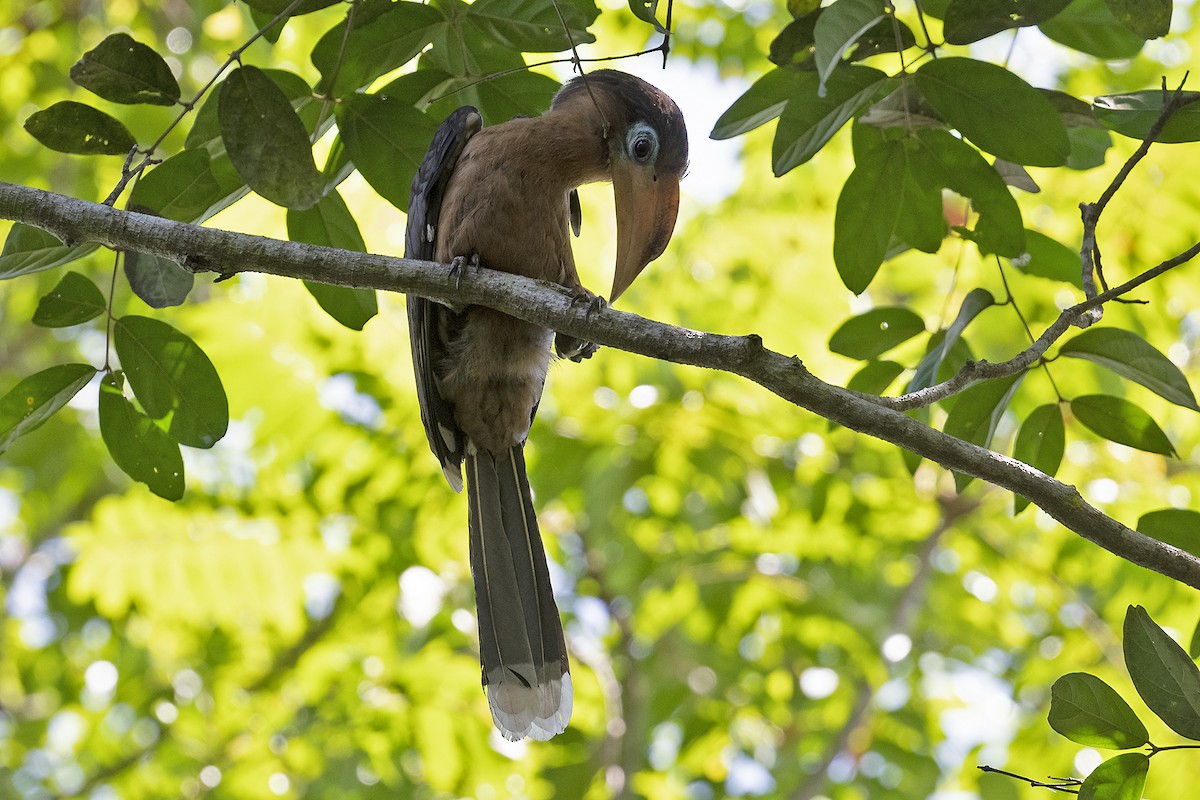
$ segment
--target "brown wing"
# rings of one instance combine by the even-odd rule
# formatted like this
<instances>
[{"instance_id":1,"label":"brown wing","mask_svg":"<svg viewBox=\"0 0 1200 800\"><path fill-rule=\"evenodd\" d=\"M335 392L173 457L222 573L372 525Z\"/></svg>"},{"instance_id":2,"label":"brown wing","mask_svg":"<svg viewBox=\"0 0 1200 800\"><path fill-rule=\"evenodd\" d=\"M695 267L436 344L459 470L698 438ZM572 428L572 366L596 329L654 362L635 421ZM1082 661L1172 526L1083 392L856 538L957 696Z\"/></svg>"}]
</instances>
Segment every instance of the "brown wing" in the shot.
<instances>
[{"instance_id":1,"label":"brown wing","mask_svg":"<svg viewBox=\"0 0 1200 800\"><path fill-rule=\"evenodd\" d=\"M456 316L452 310L426 299L410 294L407 299L411 343L417 391L421 415L431 449L439 460L448 481L457 492L463 488L461 469L466 439L455 421L453 406L441 395L436 369L445 353L444 334L448 316ZM459 157L470 137L481 128L482 120L477 109L466 105L450 114L436 132L413 182L410 194L404 257L429 261L433 260L440 210L446 187Z\"/></svg>"}]
</instances>

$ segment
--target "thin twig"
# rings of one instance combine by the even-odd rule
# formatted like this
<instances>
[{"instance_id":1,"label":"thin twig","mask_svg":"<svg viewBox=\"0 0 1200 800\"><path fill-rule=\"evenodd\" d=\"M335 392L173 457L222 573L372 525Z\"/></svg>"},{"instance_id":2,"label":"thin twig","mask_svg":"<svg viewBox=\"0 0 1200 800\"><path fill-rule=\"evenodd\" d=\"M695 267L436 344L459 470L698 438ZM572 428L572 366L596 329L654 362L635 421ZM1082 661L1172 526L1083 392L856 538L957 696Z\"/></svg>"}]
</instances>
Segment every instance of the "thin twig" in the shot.
<instances>
[{"instance_id":1,"label":"thin twig","mask_svg":"<svg viewBox=\"0 0 1200 800\"><path fill-rule=\"evenodd\" d=\"M999 774L1027 783L1033 788L1046 788L1054 791L1079 795L1079 790L1075 788L1083 784L1082 780L1072 778L1056 779L1050 779L1055 782L1042 781L986 765L981 765L977 768L982 772Z\"/></svg>"}]
</instances>

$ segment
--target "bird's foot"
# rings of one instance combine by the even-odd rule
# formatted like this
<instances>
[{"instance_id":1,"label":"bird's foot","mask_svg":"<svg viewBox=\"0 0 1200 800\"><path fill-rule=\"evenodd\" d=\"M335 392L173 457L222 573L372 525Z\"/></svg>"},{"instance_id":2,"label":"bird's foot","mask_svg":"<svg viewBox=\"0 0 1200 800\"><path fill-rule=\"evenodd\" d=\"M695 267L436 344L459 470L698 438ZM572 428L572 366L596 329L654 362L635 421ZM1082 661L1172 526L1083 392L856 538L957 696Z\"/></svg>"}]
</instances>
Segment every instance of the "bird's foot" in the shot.
<instances>
[{"instance_id":1,"label":"bird's foot","mask_svg":"<svg viewBox=\"0 0 1200 800\"><path fill-rule=\"evenodd\" d=\"M555 350L560 358L566 358L578 363L585 359L590 358L595 354L599 347L596 343L583 341L562 333L558 333L555 340ZM585 307L585 316L590 317L608 306L607 301L601 296L595 294L580 286L575 292L571 302L573 307Z\"/></svg>"},{"instance_id":2,"label":"bird's foot","mask_svg":"<svg viewBox=\"0 0 1200 800\"><path fill-rule=\"evenodd\" d=\"M448 273L448 278L453 281L456 289L460 289L463 276L468 273L476 271L480 268L480 258L477 253L471 255L469 258L461 255L456 256L451 260Z\"/></svg>"}]
</instances>

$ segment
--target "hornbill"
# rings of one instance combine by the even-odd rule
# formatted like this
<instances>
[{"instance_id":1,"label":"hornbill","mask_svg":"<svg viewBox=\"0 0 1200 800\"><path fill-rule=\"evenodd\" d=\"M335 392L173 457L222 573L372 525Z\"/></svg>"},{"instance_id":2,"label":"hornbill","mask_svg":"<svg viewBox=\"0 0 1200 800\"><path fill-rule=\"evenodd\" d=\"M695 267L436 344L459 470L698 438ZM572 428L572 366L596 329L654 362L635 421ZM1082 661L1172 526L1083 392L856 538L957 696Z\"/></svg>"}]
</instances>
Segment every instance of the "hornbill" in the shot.
<instances>
[{"instance_id":1,"label":"hornbill","mask_svg":"<svg viewBox=\"0 0 1200 800\"><path fill-rule=\"evenodd\" d=\"M573 260L569 228L579 228L578 185L612 180L617 220L617 256L611 298L616 299L648 263L664 252L677 218L679 183L687 163L687 135L680 109L666 94L639 78L605 69L568 81L541 117L517 118L485 129L476 108L460 107L441 124L413 181L406 233L405 257L452 264L451 273L460 279L469 264L559 283L592 310L604 302L582 286ZM476 595L482 676L494 722L506 739L548 739L564 730L572 710L572 690L566 646L527 481L523 447L539 403L551 356L551 331L482 306L454 309L410 294L407 299L417 393L428 442L452 488L461 492L465 461L471 565ZM595 346L559 334L554 346L559 356L578 360L594 353Z\"/></svg>"}]
</instances>

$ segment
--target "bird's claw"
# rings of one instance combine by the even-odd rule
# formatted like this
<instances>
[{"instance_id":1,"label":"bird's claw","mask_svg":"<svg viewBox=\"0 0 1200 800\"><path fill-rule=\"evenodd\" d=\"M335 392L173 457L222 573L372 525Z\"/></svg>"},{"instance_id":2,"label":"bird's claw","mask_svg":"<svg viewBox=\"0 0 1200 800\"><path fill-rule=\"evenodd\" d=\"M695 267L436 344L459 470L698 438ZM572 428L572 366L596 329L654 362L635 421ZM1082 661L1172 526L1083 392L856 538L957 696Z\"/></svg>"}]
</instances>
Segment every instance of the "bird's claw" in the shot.
<instances>
[{"instance_id":1,"label":"bird's claw","mask_svg":"<svg viewBox=\"0 0 1200 800\"><path fill-rule=\"evenodd\" d=\"M557 353L560 358L566 358L577 363L592 357L600 347L596 343L583 341L567 335L560 333L556 336L555 347ZM585 307L585 316L589 318L596 313L608 307L608 303L604 298L580 287L574 294L571 300L572 308Z\"/></svg>"},{"instance_id":2,"label":"bird's claw","mask_svg":"<svg viewBox=\"0 0 1200 800\"><path fill-rule=\"evenodd\" d=\"M475 271L480 267L480 258L477 253L472 255L468 258L461 255L456 256L451 260L448 273L448 278L454 282L455 289L461 288L461 284L464 274Z\"/></svg>"},{"instance_id":3,"label":"bird's claw","mask_svg":"<svg viewBox=\"0 0 1200 800\"><path fill-rule=\"evenodd\" d=\"M586 290L582 290L574 295L571 302L573 307L586 306L585 314L588 318L608 307L608 302L604 297L592 293Z\"/></svg>"}]
</instances>

